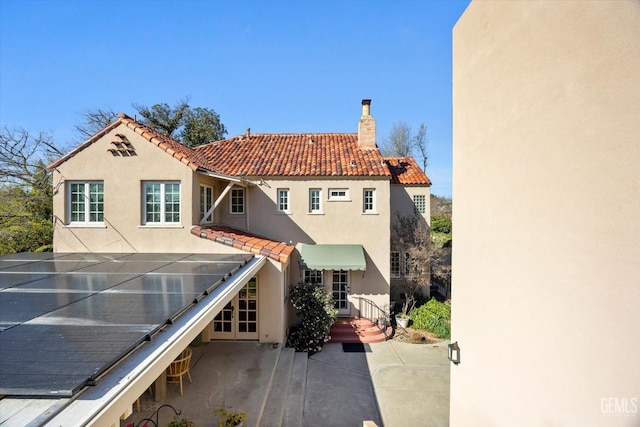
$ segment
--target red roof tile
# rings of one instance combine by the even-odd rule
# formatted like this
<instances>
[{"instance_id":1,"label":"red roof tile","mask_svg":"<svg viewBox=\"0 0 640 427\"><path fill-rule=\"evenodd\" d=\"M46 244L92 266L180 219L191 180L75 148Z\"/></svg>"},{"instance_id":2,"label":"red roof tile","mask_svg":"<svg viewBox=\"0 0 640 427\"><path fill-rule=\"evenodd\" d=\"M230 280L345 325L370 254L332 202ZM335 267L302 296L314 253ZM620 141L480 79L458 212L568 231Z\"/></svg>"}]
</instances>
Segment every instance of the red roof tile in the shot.
<instances>
[{"instance_id":1,"label":"red roof tile","mask_svg":"<svg viewBox=\"0 0 640 427\"><path fill-rule=\"evenodd\" d=\"M123 124L170 155L188 166L194 171L200 168L208 169L207 164L207 160L192 149L171 138L164 135L138 122L124 114L120 112L118 119L97 133L81 144L73 150L49 165L48 168L53 168L58 166L76 154L92 144L107 133L119 125Z\"/></svg>"},{"instance_id":2,"label":"red roof tile","mask_svg":"<svg viewBox=\"0 0 640 427\"><path fill-rule=\"evenodd\" d=\"M359 147L357 134L340 134L336 133L314 134L247 134L193 148L197 153L207 158L209 166L219 173L235 176L375 176L389 177L390 173L378 149L364 149Z\"/></svg>"},{"instance_id":3,"label":"red roof tile","mask_svg":"<svg viewBox=\"0 0 640 427\"><path fill-rule=\"evenodd\" d=\"M195 226L191 228L191 233L197 236L252 253L266 256L282 263L286 263L290 254L293 252L294 246L264 238L250 233L225 226Z\"/></svg>"},{"instance_id":4,"label":"red roof tile","mask_svg":"<svg viewBox=\"0 0 640 427\"><path fill-rule=\"evenodd\" d=\"M431 185L431 181L417 164L412 157L385 157L385 161L392 175L391 184L413 185Z\"/></svg>"}]
</instances>

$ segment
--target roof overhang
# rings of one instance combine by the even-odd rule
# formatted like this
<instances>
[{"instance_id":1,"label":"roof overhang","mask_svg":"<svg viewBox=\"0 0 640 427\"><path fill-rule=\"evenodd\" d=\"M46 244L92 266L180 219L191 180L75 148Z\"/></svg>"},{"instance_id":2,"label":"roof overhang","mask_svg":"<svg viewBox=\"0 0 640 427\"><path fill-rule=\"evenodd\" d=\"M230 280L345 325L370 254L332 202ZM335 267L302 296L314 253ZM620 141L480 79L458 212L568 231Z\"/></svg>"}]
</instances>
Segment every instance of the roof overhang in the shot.
<instances>
[{"instance_id":1,"label":"roof overhang","mask_svg":"<svg viewBox=\"0 0 640 427\"><path fill-rule=\"evenodd\" d=\"M302 268L314 270L357 270L366 271L366 263L363 246L358 244L320 244L314 245L306 244L302 244L301 249L301 258L300 263Z\"/></svg>"},{"instance_id":2,"label":"roof overhang","mask_svg":"<svg viewBox=\"0 0 640 427\"><path fill-rule=\"evenodd\" d=\"M210 171L202 168L198 168L197 172L203 175L231 182L244 187L247 187L256 185L255 183L249 180L244 178L240 178L232 176Z\"/></svg>"}]
</instances>

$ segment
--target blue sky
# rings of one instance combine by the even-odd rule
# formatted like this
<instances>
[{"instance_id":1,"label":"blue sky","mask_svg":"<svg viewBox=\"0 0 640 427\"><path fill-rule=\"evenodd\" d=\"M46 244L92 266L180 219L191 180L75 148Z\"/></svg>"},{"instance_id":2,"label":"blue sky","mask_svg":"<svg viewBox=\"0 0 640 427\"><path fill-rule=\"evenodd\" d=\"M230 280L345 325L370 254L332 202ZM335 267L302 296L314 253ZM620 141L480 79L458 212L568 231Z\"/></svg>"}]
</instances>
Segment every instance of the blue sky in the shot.
<instances>
[{"instance_id":1,"label":"blue sky","mask_svg":"<svg viewBox=\"0 0 640 427\"><path fill-rule=\"evenodd\" d=\"M254 133L285 132L356 132L363 98L372 99L371 111L377 122L377 140L386 139L393 124L404 121L416 131L421 122L426 124L430 158L427 173L433 181L432 193L451 196L451 29L468 4L468 0L331 1L164 1L140 0L120 1L4 0L0 2L0 126L23 127L31 132L50 131L60 145L79 141L72 127L82 122L81 113L87 109L108 108L134 115L133 103L148 105L163 102L171 104L188 95L192 106L214 108L232 136L243 133L249 126Z\"/></svg>"}]
</instances>

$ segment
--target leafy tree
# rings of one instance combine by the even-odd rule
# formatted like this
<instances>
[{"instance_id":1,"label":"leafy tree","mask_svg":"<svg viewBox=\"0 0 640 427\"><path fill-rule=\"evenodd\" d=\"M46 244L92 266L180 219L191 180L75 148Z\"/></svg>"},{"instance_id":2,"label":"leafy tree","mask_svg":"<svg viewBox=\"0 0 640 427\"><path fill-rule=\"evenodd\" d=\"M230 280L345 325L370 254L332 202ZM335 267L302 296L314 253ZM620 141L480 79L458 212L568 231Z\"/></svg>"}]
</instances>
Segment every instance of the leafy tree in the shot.
<instances>
[{"instance_id":1,"label":"leafy tree","mask_svg":"<svg viewBox=\"0 0 640 427\"><path fill-rule=\"evenodd\" d=\"M223 123L221 123L219 115L213 110L207 108L197 107L192 109L188 109L185 113L184 118L184 126L180 134L183 143L189 146L195 146L204 144L213 141L223 139L227 131Z\"/></svg>"},{"instance_id":2,"label":"leafy tree","mask_svg":"<svg viewBox=\"0 0 640 427\"><path fill-rule=\"evenodd\" d=\"M227 132L226 128L220 121L219 115L212 109L198 107L191 109L188 97L179 101L172 107L165 103L156 104L150 107L134 103L134 107L142 117L141 122L147 126L165 135L182 141L185 145L194 146L213 141L223 139Z\"/></svg>"}]
</instances>

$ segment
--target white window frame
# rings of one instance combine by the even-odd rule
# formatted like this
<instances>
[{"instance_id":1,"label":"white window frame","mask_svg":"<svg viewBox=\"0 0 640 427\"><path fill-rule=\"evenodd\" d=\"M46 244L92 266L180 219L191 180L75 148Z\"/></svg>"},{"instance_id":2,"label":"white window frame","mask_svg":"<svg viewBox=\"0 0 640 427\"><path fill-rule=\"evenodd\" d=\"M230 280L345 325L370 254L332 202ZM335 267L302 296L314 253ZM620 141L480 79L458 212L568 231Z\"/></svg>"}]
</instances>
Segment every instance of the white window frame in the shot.
<instances>
[{"instance_id":1,"label":"white window frame","mask_svg":"<svg viewBox=\"0 0 640 427\"><path fill-rule=\"evenodd\" d=\"M279 213L290 213L290 190L287 188L278 188L277 191L277 207Z\"/></svg>"},{"instance_id":2,"label":"white window frame","mask_svg":"<svg viewBox=\"0 0 640 427\"><path fill-rule=\"evenodd\" d=\"M374 188L364 188L363 191L363 213L368 214L377 213L376 198L376 192ZM370 201L369 201L366 193L371 193ZM368 206L369 202L370 202L370 206Z\"/></svg>"},{"instance_id":3,"label":"white window frame","mask_svg":"<svg viewBox=\"0 0 640 427\"><path fill-rule=\"evenodd\" d=\"M229 195L229 213L232 215L241 215L245 214L246 210L246 194L244 188L231 188ZM241 210L234 211L237 207L241 207ZM238 199L237 193L241 193L240 199ZM235 203L236 200L240 200L241 204Z\"/></svg>"},{"instance_id":4,"label":"white window frame","mask_svg":"<svg viewBox=\"0 0 640 427\"><path fill-rule=\"evenodd\" d=\"M422 215L426 214L426 197L425 195L421 195L417 194L419 195L413 195L414 211L417 214L422 214ZM421 201L418 200L421 199Z\"/></svg>"},{"instance_id":5,"label":"white window frame","mask_svg":"<svg viewBox=\"0 0 640 427\"><path fill-rule=\"evenodd\" d=\"M328 191L328 200L333 201L350 201L349 189L345 188L330 188Z\"/></svg>"},{"instance_id":6,"label":"white window frame","mask_svg":"<svg viewBox=\"0 0 640 427\"><path fill-rule=\"evenodd\" d=\"M400 252L396 251L390 251L390 278L400 278L401 274L402 268Z\"/></svg>"},{"instance_id":7,"label":"white window frame","mask_svg":"<svg viewBox=\"0 0 640 427\"><path fill-rule=\"evenodd\" d=\"M324 272L321 270L317 270L305 269L303 272L303 283L311 283L320 285L324 285Z\"/></svg>"},{"instance_id":8,"label":"white window frame","mask_svg":"<svg viewBox=\"0 0 640 427\"><path fill-rule=\"evenodd\" d=\"M181 192L182 189L180 181L143 181L142 186L143 220L143 224L152 226L159 225L180 225L182 217L181 212L182 207ZM160 195L159 208L160 206L159 215L159 221L149 221L148 216L148 208L149 204L147 203L148 185L160 185L159 193ZM178 197L178 211L177 213L178 217L177 221L167 220L167 215L168 213L166 209L167 197L167 185L178 185L178 191L177 193Z\"/></svg>"},{"instance_id":9,"label":"white window frame","mask_svg":"<svg viewBox=\"0 0 640 427\"><path fill-rule=\"evenodd\" d=\"M67 187L68 195L67 199L68 225L104 225L104 181L69 181ZM82 186L82 202L84 218L82 221L73 220L73 208L75 203L73 199L73 194L72 187L77 185ZM100 185L101 187L102 200L92 203L90 198L91 188L92 185ZM91 220L92 212L92 205L101 205L102 209L95 211L96 215L102 215L100 220Z\"/></svg>"},{"instance_id":10,"label":"white window frame","mask_svg":"<svg viewBox=\"0 0 640 427\"><path fill-rule=\"evenodd\" d=\"M203 220L203 216L210 210L214 203L215 199L214 195L214 190L213 186L202 184L201 183L200 188L199 219L198 217L199 222L208 223L214 223L214 213L212 212L210 216L209 216ZM209 190L210 195L206 194Z\"/></svg>"},{"instance_id":11,"label":"white window frame","mask_svg":"<svg viewBox=\"0 0 640 427\"><path fill-rule=\"evenodd\" d=\"M310 188L309 191L309 213L314 214L318 214L322 213L322 190L319 188ZM317 208L314 209L314 203L317 202ZM317 191L317 198L313 196Z\"/></svg>"}]
</instances>

